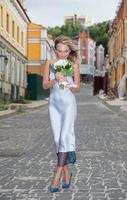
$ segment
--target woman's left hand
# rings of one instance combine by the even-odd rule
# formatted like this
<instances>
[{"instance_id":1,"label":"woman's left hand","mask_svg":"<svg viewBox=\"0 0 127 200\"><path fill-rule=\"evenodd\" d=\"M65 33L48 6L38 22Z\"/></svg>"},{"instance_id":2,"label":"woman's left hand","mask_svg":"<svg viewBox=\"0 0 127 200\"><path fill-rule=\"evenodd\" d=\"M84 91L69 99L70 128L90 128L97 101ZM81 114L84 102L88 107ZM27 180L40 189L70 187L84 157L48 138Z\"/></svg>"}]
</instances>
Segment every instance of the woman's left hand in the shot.
<instances>
[{"instance_id":1,"label":"woman's left hand","mask_svg":"<svg viewBox=\"0 0 127 200\"><path fill-rule=\"evenodd\" d=\"M66 78L63 73L59 72L58 71L55 75L57 81L60 82L66 81Z\"/></svg>"},{"instance_id":2,"label":"woman's left hand","mask_svg":"<svg viewBox=\"0 0 127 200\"><path fill-rule=\"evenodd\" d=\"M70 92L77 93L81 90L80 89L79 87L70 87L69 89L72 91Z\"/></svg>"}]
</instances>

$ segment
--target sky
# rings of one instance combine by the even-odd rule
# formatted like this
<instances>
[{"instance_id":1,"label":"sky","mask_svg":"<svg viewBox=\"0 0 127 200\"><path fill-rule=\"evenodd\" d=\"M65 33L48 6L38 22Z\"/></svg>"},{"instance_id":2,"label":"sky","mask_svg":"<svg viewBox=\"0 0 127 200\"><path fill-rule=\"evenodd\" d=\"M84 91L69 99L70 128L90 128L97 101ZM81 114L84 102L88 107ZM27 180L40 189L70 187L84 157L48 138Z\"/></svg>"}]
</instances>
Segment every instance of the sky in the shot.
<instances>
[{"instance_id":1,"label":"sky","mask_svg":"<svg viewBox=\"0 0 127 200\"><path fill-rule=\"evenodd\" d=\"M64 23L64 16L71 16L75 14L77 14L77 16L83 15L84 16L91 16L94 18L94 22L96 23L114 19L117 8L121 0L24 0L25 2L25 9L27 9L27 13L32 22L43 25L43 26L48 27L62 26Z\"/></svg>"}]
</instances>

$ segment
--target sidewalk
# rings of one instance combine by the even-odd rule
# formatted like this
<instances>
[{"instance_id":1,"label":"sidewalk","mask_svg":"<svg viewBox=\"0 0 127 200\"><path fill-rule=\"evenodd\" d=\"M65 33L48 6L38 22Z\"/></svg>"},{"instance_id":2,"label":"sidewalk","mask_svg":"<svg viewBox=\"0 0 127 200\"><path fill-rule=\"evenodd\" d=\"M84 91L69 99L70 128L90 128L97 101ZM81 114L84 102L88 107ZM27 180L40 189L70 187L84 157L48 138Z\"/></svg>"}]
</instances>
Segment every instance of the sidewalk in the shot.
<instances>
[{"instance_id":1,"label":"sidewalk","mask_svg":"<svg viewBox=\"0 0 127 200\"><path fill-rule=\"evenodd\" d=\"M98 97L101 101L102 99L103 104L104 103L111 108L113 108L113 109L118 111L127 112L127 99L123 100L121 100L118 98L109 99L111 98L107 96L99 96L98 94Z\"/></svg>"},{"instance_id":2,"label":"sidewalk","mask_svg":"<svg viewBox=\"0 0 127 200\"><path fill-rule=\"evenodd\" d=\"M10 109L6 110L0 111L0 117L4 116L8 116L17 112L19 109L24 111L30 109L35 109L45 105L48 103L48 99L45 99L41 100L31 101L31 103L25 104L23 104L13 103L9 105Z\"/></svg>"},{"instance_id":3,"label":"sidewalk","mask_svg":"<svg viewBox=\"0 0 127 200\"><path fill-rule=\"evenodd\" d=\"M6 116L12 114L16 112L16 110L2 110L4 111L0 111L0 118L2 116Z\"/></svg>"},{"instance_id":4,"label":"sidewalk","mask_svg":"<svg viewBox=\"0 0 127 200\"><path fill-rule=\"evenodd\" d=\"M121 111L127 112L127 100L121 100L118 98L117 98L113 100L106 100L106 103L111 106L119 106Z\"/></svg>"},{"instance_id":5,"label":"sidewalk","mask_svg":"<svg viewBox=\"0 0 127 200\"><path fill-rule=\"evenodd\" d=\"M28 109L32 109L40 107L47 104L48 103L48 99L45 99L41 100L32 101L32 103L27 104L23 105L24 107L24 108Z\"/></svg>"}]
</instances>

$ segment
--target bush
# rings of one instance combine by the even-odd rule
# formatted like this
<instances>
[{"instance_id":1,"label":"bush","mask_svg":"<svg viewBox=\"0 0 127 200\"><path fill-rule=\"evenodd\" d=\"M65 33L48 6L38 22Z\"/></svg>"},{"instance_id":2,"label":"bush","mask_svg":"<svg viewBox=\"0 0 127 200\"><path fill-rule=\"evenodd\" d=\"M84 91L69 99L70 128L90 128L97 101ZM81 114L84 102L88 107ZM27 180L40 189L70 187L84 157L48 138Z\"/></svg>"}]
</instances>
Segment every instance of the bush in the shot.
<instances>
[{"instance_id":1,"label":"bush","mask_svg":"<svg viewBox=\"0 0 127 200\"><path fill-rule=\"evenodd\" d=\"M7 105L1 104L0 107L0 111L7 110L9 109L9 106Z\"/></svg>"},{"instance_id":2,"label":"bush","mask_svg":"<svg viewBox=\"0 0 127 200\"><path fill-rule=\"evenodd\" d=\"M13 100L12 104L13 103L26 104L31 103L31 101L24 99L21 99L17 100Z\"/></svg>"}]
</instances>

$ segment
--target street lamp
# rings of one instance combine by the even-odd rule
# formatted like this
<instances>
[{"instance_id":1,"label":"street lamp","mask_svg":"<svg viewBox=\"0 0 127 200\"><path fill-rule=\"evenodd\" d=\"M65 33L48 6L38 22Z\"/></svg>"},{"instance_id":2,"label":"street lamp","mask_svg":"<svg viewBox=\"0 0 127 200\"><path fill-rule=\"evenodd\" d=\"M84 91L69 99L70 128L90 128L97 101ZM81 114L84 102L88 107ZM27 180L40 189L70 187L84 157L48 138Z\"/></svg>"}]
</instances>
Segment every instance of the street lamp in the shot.
<instances>
[{"instance_id":1,"label":"street lamp","mask_svg":"<svg viewBox=\"0 0 127 200\"><path fill-rule=\"evenodd\" d=\"M4 65L6 66L8 62L8 57L5 55L0 55L0 58L4 58ZM5 77L4 80L0 80L2 81L2 88L3 86L3 81L5 81ZM5 102L5 93L4 95L4 104ZM4 76L5 74L5 66L4 68Z\"/></svg>"}]
</instances>

